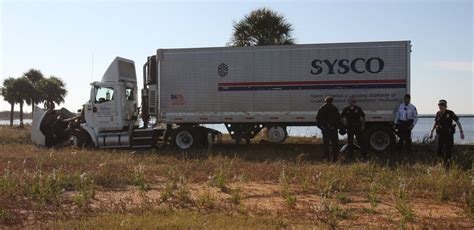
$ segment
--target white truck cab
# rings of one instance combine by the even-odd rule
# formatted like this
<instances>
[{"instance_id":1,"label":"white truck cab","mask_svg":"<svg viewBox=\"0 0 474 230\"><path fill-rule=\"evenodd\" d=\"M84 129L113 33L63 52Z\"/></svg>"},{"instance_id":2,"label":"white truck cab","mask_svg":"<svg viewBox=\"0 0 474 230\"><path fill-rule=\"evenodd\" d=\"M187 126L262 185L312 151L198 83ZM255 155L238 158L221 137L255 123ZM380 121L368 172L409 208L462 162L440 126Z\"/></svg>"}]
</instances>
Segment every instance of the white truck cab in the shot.
<instances>
[{"instance_id":1,"label":"white truck cab","mask_svg":"<svg viewBox=\"0 0 474 230\"><path fill-rule=\"evenodd\" d=\"M137 106L138 102L137 89L137 82L134 62L117 56L110 65L104 75L101 81L91 83L91 88L88 102L84 104L79 118L80 122L70 125L69 136L63 138L69 138L70 143L77 146L89 145L104 148L131 147L147 147L152 146L156 141L155 129L139 128L137 124L139 109ZM48 145L47 140L57 136L51 129L56 123L61 124L62 122L55 122L54 119L45 119L45 117L52 117L56 116L55 111L49 111L38 109L42 113L35 117L33 123L38 125L39 132L35 132L32 138L35 143L42 145ZM56 141L48 141L53 144Z\"/></svg>"}]
</instances>

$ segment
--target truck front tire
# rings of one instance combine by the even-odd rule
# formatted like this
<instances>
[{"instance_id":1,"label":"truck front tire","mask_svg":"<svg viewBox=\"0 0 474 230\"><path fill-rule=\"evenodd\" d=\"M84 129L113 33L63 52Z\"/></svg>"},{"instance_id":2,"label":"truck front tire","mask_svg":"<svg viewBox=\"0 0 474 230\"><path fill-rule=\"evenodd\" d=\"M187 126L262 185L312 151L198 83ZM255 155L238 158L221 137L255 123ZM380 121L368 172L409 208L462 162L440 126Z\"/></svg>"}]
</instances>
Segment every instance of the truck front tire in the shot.
<instances>
[{"instance_id":1,"label":"truck front tire","mask_svg":"<svg viewBox=\"0 0 474 230\"><path fill-rule=\"evenodd\" d=\"M73 146L83 148L81 147L86 147L91 145L91 140L87 132L83 130L79 129L75 129L71 131L71 134L69 140L69 144Z\"/></svg>"},{"instance_id":2,"label":"truck front tire","mask_svg":"<svg viewBox=\"0 0 474 230\"><path fill-rule=\"evenodd\" d=\"M382 152L386 150L395 143L395 136L393 132L389 127L381 125L377 125L370 128L365 132L365 140L369 148L377 152Z\"/></svg>"}]
</instances>

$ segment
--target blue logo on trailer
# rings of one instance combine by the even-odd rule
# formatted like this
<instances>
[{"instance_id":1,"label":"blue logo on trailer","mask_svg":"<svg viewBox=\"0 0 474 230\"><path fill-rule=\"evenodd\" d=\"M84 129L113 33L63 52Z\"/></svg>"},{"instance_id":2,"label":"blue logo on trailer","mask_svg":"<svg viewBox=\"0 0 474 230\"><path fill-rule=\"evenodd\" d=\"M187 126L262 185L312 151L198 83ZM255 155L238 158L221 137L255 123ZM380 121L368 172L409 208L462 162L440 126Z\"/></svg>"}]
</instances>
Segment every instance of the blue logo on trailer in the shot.
<instances>
[{"instance_id":1,"label":"blue logo on trailer","mask_svg":"<svg viewBox=\"0 0 474 230\"><path fill-rule=\"evenodd\" d=\"M221 63L218 67L218 74L220 77L224 77L228 75L228 65L224 63Z\"/></svg>"}]
</instances>

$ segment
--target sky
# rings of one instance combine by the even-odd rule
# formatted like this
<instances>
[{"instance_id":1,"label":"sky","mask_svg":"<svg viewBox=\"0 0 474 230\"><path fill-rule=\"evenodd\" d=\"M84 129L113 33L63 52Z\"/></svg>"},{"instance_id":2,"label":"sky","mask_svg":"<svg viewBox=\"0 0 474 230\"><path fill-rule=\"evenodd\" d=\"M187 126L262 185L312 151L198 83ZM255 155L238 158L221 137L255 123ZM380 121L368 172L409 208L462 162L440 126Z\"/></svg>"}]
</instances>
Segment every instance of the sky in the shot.
<instances>
[{"instance_id":1,"label":"sky","mask_svg":"<svg viewBox=\"0 0 474 230\"><path fill-rule=\"evenodd\" d=\"M225 46L231 38L233 24L255 8L266 7L283 14L294 27L293 35L297 44L405 40L412 40L411 67L411 86L412 102L417 106L419 113L431 114L436 112L438 99L447 99L449 108L460 114L474 114L474 42L474 1L467 0L433 1L418 0L404 1L266 1L169 1L96 1L82 0L50 1L0 0L0 80L10 77L18 77L31 68L40 69L46 77L52 75L65 80L68 92L63 106L74 112L89 99L90 82L100 80L107 67L116 56L124 57L135 61L140 87L142 78L141 67L148 56L153 55L158 48L176 48ZM0 111L9 110L10 106L1 98ZM30 107L24 109L29 112Z\"/></svg>"}]
</instances>

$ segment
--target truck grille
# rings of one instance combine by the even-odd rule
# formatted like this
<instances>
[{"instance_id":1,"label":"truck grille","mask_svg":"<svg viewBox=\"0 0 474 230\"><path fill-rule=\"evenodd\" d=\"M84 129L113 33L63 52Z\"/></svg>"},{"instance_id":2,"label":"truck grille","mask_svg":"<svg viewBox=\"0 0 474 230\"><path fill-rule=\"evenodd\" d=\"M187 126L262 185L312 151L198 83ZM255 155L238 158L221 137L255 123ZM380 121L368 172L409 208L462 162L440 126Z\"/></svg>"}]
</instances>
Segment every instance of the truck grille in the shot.
<instances>
[{"instance_id":1,"label":"truck grille","mask_svg":"<svg viewBox=\"0 0 474 230\"><path fill-rule=\"evenodd\" d=\"M154 90L150 90L149 97L149 101L150 111L148 112L152 113L155 113L156 101L156 91Z\"/></svg>"}]
</instances>

